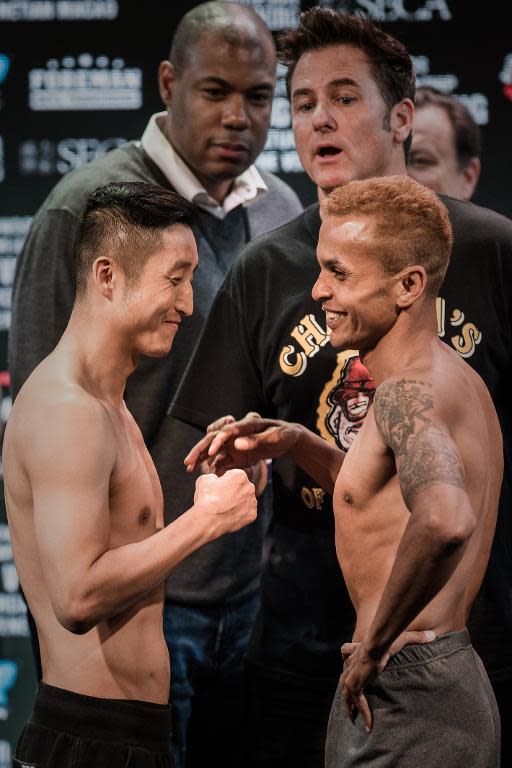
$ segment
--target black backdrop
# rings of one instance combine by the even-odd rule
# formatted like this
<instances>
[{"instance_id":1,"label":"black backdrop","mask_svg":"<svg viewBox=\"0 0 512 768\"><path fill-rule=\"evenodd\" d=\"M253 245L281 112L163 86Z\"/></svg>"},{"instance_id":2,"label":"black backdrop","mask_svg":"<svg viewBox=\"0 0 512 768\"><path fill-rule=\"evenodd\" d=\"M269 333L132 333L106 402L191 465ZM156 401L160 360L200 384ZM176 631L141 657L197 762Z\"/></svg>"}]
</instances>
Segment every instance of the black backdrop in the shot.
<instances>
[{"instance_id":1,"label":"black backdrop","mask_svg":"<svg viewBox=\"0 0 512 768\"><path fill-rule=\"evenodd\" d=\"M10 314L10 294L16 256L35 210L62 175L128 139L140 137L150 114L161 109L155 74L160 60L167 57L172 32L182 15L197 2L102 0L0 0L0 385L3 396L0 414L5 420L9 407L6 345ZM509 1L459 0L351 0L322 3L326 6L368 14L403 41L413 55L419 81L460 95L482 127L484 143L483 171L474 201L512 216L512 198L509 191L512 166L510 143L512 120L512 44L505 16ZM30 709L35 682L23 605L20 600L4 514L0 512L0 768L9 767L12 745ZM263 167L277 172L295 188L305 204L314 201L315 190L301 171L291 137L289 113L281 79L278 85L267 147L259 162ZM315 3L296 0L245 1L262 15L273 30L295 23L298 11Z\"/></svg>"}]
</instances>

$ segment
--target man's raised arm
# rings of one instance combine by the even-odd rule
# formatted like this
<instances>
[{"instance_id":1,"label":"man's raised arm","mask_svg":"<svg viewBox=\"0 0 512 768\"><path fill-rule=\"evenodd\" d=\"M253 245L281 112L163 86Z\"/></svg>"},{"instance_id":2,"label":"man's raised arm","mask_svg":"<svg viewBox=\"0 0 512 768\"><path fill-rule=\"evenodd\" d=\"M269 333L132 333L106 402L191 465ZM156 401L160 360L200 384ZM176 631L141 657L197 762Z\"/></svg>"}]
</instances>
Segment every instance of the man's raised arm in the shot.
<instances>
[{"instance_id":1,"label":"man's raised arm","mask_svg":"<svg viewBox=\"0 0 512 768\"><path fill-rule=\"evenodd\" d=\"M112 424L105 407L91 398L85 397L80 401L53 406L54 413L44 414L54 425L49 435L42 429L31 429L33 438L24 450L24 463L32 488L36 537L41 560L53 608L58 621L69 631L82 634L98 623L122 612L162 582L176 565L199 546L225 533L237 530L256 519L256 503L253 486L242 471L233 471L220 478L210 475L198 479L193 507L172 524L142 541L113 547L109 496L112 489L112 473L118 471L120 484L129 467L116 467L116 447Z\"/></svg>"},{"instance_id":2,"label":"man's raised arm","mask_svg":"<svg viewBox=\"0 0 512 768\"><path fill-rule=\"evenodd\" d=\"M196 444L184 461L189 471L193 471L197 464L204 461L208 463L211 471L220 474L231 468L246 468L255 464L259 461L287 455L304 471L318 482L322 488L332 495L344 456L342 451L332 446L328 442L301 425L280 420L261 418L257 413L248 413L240 422L227 421L228 417L223 417L209 427L206 436Z\"/></svg>"}]
</instances>

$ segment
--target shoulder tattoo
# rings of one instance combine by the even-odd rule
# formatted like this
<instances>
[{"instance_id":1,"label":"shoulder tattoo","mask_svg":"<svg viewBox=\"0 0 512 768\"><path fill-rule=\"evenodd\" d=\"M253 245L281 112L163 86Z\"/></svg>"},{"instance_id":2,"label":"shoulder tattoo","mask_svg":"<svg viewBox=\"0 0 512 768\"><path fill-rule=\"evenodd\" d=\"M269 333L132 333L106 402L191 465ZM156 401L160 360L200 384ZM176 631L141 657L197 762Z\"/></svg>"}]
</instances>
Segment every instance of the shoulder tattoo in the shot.
<instances>
[{"instance_id":1,"label":"shoulder tattoo","mask_svg":"<svg viewBox=\"0 0 512 768\"><path fill-rule=\"evenodd\" d=\"M418 491L430 485L441 483L465 488L464 471L459 453L455 444L449 434L431 420L430 416L434 406L430 383L417 380L402 379L397 381L386 382L377 389L374 404L375 421L386 443L394 452L403 496L407 504Z\"/></svg>"}]
</instances>

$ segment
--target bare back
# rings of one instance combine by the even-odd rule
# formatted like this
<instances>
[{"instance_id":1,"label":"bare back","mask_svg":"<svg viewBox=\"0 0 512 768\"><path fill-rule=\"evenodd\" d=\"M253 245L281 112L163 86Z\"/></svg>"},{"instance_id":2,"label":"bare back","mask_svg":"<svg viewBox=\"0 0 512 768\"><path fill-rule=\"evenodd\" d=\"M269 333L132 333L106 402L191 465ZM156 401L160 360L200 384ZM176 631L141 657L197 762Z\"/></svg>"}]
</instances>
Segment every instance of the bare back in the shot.
<instances>
[{"instance_id":1,"label":"bare back","mask_svg":"<svg viewBox=\"0 0 512 768\"><path fill-rule=\"evenodd\" d=\"M481 583L488 559L495 527L503 467L501 433L492 401L482 381L458 355L440 342L435 343L432 354L424 355L419 367L401 370L379 388L381 393L344 462L335 487L334 496L337 553L357 615L356 641L364 636L372 622L395 561L399 545L411 514L403 498L422 493L429 486L429 500L441 520L443 515L443 487L451 488L455 494L464 486L476 523L458 566L444 587L416 617L408 629L433 629L438 634L462 628ZM397 475L396 456L400 445L412 445L405 474ZM457 463L462 466L461 478L457 476ZM382 420L388 437L384 440ZM438 480L430 482L435 473ZM375 407L380 409L376 419Z\"/></svg>"},{"instance_id":2,"label":"bare back","mask_svg":"<svg viewBox=\"0 0 512 768\"><path fill-rule=\"evenodd\" d=\"M92 572L107 551L145 539L163 527L163 502L159 479L139 430L124 404L117 408L96 398L66 353L59 347L37 368L22 389L14 405L6 431L4 449L5 494L14 556L22 587L38 629L44 682L90 696L144 700L160 703L168 702L170 674L168 653L162 631L163 584L142 591L139 600L85 632L66 629L59 613L81 596L81 574L88 569Z\"/></svg>"}]
</instances>

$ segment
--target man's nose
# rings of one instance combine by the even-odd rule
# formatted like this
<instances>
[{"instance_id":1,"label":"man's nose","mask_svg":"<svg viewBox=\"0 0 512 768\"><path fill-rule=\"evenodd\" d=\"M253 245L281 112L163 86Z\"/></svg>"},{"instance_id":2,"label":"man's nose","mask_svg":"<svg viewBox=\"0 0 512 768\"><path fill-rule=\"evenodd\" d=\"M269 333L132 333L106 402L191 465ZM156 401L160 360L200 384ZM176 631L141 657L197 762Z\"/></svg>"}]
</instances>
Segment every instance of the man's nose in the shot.
<instances>
[{"instance_id":1,"label":"man's nose","mask_svg":"<svg viewBox=\"0 0 512 768\"><path fill-rule=\"evenodd\" d=\"M316 105L313 112L312 123L314 130L319 131L327 131L336 130L337 126L335 119L326 103L319 101Z\"/></svg>"},{"instance_id":2,"label":"man's nose","mask_svg":"<svg viewBox=\"0 0 512 768\"><path fill-rule=\"evenodd\" d=\"M232 93L228 98L225 105L223 115L223 125L238 130L242 130L248 127L249 123L244 95L237 93Z\"/></svg>"},{"instance_id":3,"label":"man's nose","mask_svg":"<svg viewBox=\"0 0 512 768\"><path fill-rule=\"evenodd\" d=\"M321 274L320 274L312 288L311 295L315 301L320 301L326 298L330 297L331 293Z\"/></svg>"},{"instance_id":4,"label":"man's nose","mask_svg":"<svg viewBox=\"0 0 512 768\"><path fill-rule=\"evenodd\" d=\"M192 286L189 282L183 289L180 294L179 299L176 303L176 308L181 315L187 316L191 316L193 312L193 290Z\"/></svg>"}]
</instances>

